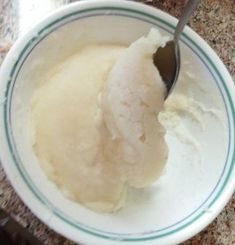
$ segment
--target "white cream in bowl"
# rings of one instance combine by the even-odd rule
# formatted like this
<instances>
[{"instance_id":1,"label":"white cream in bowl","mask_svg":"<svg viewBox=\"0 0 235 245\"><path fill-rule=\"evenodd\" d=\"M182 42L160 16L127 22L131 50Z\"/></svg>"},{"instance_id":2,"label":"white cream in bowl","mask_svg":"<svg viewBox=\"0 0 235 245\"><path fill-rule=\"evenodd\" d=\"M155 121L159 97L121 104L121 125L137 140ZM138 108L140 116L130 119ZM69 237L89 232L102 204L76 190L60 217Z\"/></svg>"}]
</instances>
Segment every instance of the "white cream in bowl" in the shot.
<instances>
[{"instance_id":1,"label":"white cream in bowl","mask_svg":"<svg viewBox=\"0 0 235 245\"><path fill-rule=\"evenodd\" d=\"M148 36L139 39L127 48L118 45L100 44L86 45L74 55L52 69L32 97L32 121L34 150L45 173L66 195L90 208L95 210L112 212L117 210L125 204L126 195L129 187L142 188L149 185L159 178L167 159L167 148L164 138L165 130L156 117L163 107L165 92L165 86L153 62L152 56L159 46L163 46L168 38L161 36L158 30L152 29Z\"/></svg>"}]
</instances>

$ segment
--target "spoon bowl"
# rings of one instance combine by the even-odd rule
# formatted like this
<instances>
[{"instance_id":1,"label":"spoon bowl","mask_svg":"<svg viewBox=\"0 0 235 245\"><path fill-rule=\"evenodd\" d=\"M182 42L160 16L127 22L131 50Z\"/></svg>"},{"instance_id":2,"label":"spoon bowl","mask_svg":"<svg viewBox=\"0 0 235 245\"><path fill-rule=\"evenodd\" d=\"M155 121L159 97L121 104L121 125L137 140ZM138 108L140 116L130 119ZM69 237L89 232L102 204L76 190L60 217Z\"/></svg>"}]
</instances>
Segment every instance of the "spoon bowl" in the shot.
<instances>
[{"instance_id":1,"label":"spoon bowl","mask_svg":"<svg viewBox=\"0 0 235 245\"><path fill-rule=\"evenodd\" d=\"M180 53L179 46L177 43L176 45L174 41L168 41L164 47L159 47L156 52L153 56L153 60L155 65L158 69L161 76L166 86L166 97L168 96L174 87L178 78L180 67Z\"/></svg>"},{"instance_id":2,"label":"spoon bowl","mask_svg":"<svg viewBox=\"0 0 235 245\"><path fill-rule=\"evenodd\" d=\"M180 69L180 64L181 62L180 57L179 38L193 11L197 5L200 1L201 0L189 0L183 11L181 16L178 22L174 33L174 37L172 41L167 42L165 46L157 49L153 56L153 60L154 64L158 70L166 87L166 91L165 100L172 91L177 81Z\"/></svg>"}]
</instances>

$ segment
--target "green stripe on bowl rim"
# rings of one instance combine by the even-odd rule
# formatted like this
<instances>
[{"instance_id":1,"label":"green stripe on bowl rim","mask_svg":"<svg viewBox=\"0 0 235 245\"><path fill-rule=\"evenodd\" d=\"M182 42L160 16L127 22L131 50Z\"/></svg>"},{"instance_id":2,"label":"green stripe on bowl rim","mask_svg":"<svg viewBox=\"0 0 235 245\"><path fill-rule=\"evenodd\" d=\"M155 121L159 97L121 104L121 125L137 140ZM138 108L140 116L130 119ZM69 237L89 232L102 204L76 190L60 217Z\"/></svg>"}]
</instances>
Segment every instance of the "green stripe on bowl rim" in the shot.
<instances>
[{"instance_id":1,"label":"green stripe on bowl rim","mask_svg":"<svg viewBox=\"0 0 235 245\"><path fill-rule=\"evenodd\" d=\"M49 200L39 191L30 178L21 161L17 153L11 128L9 130L8 123L10 120L10 110L11 97L13 90L13 86L20 68L30 52L35 46L31 47L39 42L51 32L55 30L59 26L63 25L70 17L76 17L76 19L99 15L103 15L108 10L113 12L108 14L114 15L117 10L117 15L121 15L120 12L124 12L128 16L132 18L140 18L139 16L143 17L142 20L151 22L147 20L150 19L153 24L157 25L160 23L173 31L174 26L168 22L148 13L127 8L109 7L91 8L79 11L75 11L56 20L50 23L45 27L39 31L37 36L32 38L24 47L11 71L9 81L7 82L6 97L7 98L4 104L4 123L6 136L13 160L18 171L30 190L40 202L48 207L53 207L53 213L59 218L68 224L80 230L92 235L107 239L115 240L121 238L122 241L142 241L155 239L171 235L183 229L198 220L206 211L202 210L198 213L190 216L191 220L171 231L160 234L149 233L150 236L145 237L144 234L140 234L141 237L125 237L125 234L121 234L102 231L85 225L72 220L72 219L51 204ZM195 54L200 53L208 63L219 78L220 84L222 84L232 112L232 118L229 122L229 125L231 120L235 123L235 112L231 97L225 82L222 76L213 62L208 56L188 35L184 33L183 38L193 45L198 52L198 53L194 50ZM208 207L211 207L218 199L226 186L228 182L234 167L235 155L235 151L233 150L228 172L222 185L219 191L217 191L216 196L210 202ZM233 135L230 135L232 138L230 143L234 145L234 139ZM89 13L93 13L94 14L86 15ZM96 13L100 11L100 14Z\"/></svg>"}]
</instances>

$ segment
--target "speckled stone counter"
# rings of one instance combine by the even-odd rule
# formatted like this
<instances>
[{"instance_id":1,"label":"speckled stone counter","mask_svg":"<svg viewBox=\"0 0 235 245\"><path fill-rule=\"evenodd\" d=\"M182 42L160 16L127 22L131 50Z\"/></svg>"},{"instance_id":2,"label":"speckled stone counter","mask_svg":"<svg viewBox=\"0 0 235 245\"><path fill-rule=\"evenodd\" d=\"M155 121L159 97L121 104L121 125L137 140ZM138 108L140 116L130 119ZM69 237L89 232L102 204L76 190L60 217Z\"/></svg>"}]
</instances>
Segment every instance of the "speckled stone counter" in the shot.
<instances>
[{"instance_id":1,"label":"speckled stone counter","mask_svg":"<svg viewBox=\"0 0 235 245\"><path fill-rule=\"evenodd\" d=\"M235 0L203 0L191 18L189 25L206 40L209 44L217 53L223 61L234 78L235 78ZM55 245L60 244L68 245L74 243L55 233L37 219L22 202L11 186L0 164L0 207L7 211L20 223L36 236L45 244ZM33 10L33 8L37 8L37 4L42 4L47 1L33 0L0 0L0 64L16 39L26 29L22 29L22 22L19 21L21 14L25 16ZM235 194L219 216L207 228L191 239L183 243L183 245L229 245L235 244ZM179 17L186 0L181 0L177 1L171 0L139 0L139 2L154 6L167 12L174 16ZM68 0L47 0L48 4L45 8L45 13L40 13L39 18L44 14L62 5L72 2Z\"/></svg>"}]
</instances>

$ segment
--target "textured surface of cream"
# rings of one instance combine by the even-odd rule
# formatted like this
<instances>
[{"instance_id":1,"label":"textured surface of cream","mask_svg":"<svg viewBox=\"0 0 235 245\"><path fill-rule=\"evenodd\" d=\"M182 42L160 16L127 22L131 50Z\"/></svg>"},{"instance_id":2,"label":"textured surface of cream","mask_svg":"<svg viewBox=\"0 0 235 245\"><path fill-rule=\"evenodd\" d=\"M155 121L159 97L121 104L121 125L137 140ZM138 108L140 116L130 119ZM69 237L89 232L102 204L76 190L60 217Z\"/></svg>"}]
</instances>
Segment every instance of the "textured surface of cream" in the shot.
<instances>
[{"instance_id":1,"label":"textured surface of cream","mask_svg":"<svg viewBox=\"0 0 235 245\"><path fill-rule=\"evenodd\" d=\"M117 156L116 162L121 162L121 170L124 174L129 185L137 188L147 186L159 177L167 157L167 148L164 139L165 132L162 126L157 119L157 115L163 108L165 91L165 87L157 70L153 63L153 54L159 46L164 45L166 40L158 31L152 29L147 38L143 37L132 44L118 60L110 72L102 97L101 107L103 111L105 124L112 139L108 145L107 153L111 152L113 156Z\"/></svg>"},{"instance_id":2,"label":"textured surface of cream","mask_svg":"<svg viewBox=\"0 0 235 245\"><path fill-rule=\"evenodd\" d=\"M135 187L143 187L153 182L159 177L166 160L167 154L163 128L157 120L156 116L163 106L165 89L158 72L152 62L152 55L158 46L163 45L163 40L158 32L151 32L147 38L141 38L126 49L117 45L91 45L83 47L79 52L56 67L35 93L32 100L32 123L34 130L34 149L41 165L49 178L70 198L83 204L88 207L97 211L114 212L124 205L128 185Z\"/></svg>"}]
</instances>

